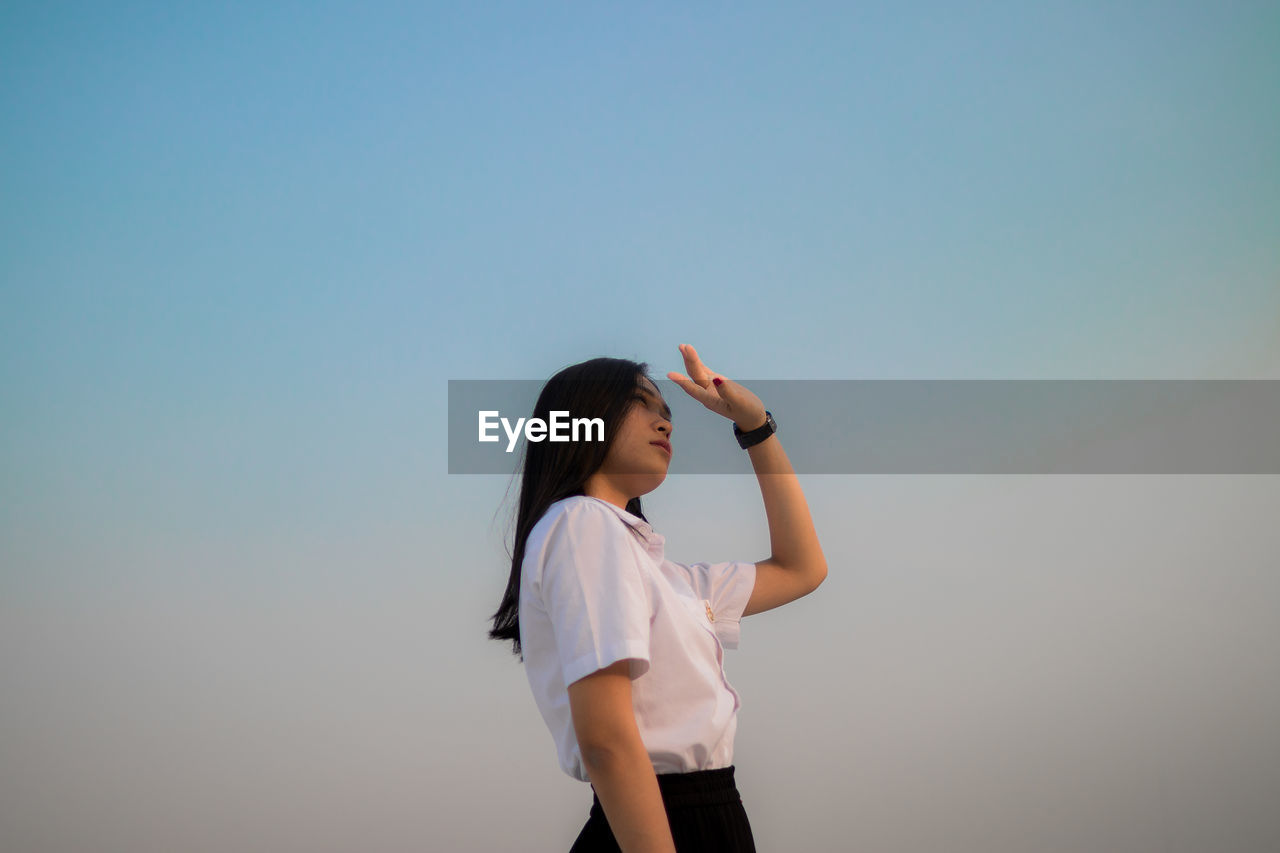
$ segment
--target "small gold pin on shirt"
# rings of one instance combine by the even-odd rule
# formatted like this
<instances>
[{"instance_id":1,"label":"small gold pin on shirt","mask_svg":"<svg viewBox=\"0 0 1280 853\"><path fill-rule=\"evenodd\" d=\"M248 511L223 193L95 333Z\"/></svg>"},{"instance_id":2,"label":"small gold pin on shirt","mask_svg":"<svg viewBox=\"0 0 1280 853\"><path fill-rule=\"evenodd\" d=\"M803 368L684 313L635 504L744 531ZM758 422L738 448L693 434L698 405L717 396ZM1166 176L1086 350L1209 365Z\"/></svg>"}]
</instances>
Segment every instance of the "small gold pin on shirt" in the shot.
<instances>
[{"instance_id":1,"label":"small gold pin on shirt","mask_svg":"<svg viewBox=\"0 0 1280 853\"><path fill-rule=\"evenodd\" d=\"M710 622L714 622L715 620L714 614L710 606L709 602L704 600L704 604L706 609L706 613L707 617Z\"/></svg>"}]
</instances>

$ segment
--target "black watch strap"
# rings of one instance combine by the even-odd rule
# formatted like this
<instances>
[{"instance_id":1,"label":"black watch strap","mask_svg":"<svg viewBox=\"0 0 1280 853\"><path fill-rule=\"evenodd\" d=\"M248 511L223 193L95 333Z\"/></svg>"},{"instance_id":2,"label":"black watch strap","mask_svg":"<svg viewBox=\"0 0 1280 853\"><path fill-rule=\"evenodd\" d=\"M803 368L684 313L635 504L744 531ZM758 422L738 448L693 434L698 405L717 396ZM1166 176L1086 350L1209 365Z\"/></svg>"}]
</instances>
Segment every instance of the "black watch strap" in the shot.
<instances>
[{"instance_id":1,"label":"black watch strap","mask_svg":"<svg viewBox=\"0 0 1280 853\"><path fill-rule=\"evenodd\" d=\"M746 449L762 442L777 431L777 426L770 412L765 411L766 420L764 425L748 432L742 432L735 422L733 426L733 431L741 448Z\"/></svg>"}]
</instances>

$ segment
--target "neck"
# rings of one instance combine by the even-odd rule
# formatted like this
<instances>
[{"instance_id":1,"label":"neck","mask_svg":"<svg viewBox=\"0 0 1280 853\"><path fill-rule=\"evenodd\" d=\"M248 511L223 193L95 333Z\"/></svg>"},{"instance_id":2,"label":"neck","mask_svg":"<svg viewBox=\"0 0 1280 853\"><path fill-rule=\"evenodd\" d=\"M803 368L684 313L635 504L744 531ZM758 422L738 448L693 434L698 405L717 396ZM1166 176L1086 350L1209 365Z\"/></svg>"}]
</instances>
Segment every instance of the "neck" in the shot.
<instances>
[{"instance_id":1,"label":"neck","mask_svg":"<svg viewBox=\"0 0 1280 853\"><path fill-rule=\"evenodd\" d=\"M608 480L597 473L589 478L584 485L584 494L593 497L606 501L624 510L632 496L628 495Z\"/></svg>"}]
</instances>

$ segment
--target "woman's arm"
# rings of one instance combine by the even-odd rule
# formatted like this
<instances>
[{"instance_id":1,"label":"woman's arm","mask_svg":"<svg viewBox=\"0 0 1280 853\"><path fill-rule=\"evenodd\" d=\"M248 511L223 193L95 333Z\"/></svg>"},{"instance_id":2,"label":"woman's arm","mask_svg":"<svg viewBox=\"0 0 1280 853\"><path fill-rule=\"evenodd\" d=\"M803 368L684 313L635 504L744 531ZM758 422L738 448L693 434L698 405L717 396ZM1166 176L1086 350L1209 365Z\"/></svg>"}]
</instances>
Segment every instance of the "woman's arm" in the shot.
<instances>
[{"instance_id":1,"label":"woman's arm","mask_svg":"<svg viewBox=\"0 0 1280 853\"><path fill-rule=\"evenodd\" d=\"M756 563L756 581L742 615L747 616L783 605L814 591L827 576L827 566L800 483L776 433L748 450L762 493L770 537L771 557ZM762 414L756 423L739 424L740 429L748 431L765 423Z\"/></svg>"},{"instance_id":2,"label":"woman's arm","mask_svg":"<svg viewBox=\"0 0 1280 853\"><path fill-rule=\"evenodd\" d=\"M675 848L653 766L640 736L632 704L628 660L622 660L568 685L568 694L575 733L586 769L616 839L623 853L674 853Z\"/></svg>"},{"instance_id":3,"label":"woman's arm","mask_svg":"<svg viewBox=\"0 0 1280 853\"><path fill-rule=\"evenodd\" d=\"M756 563L755 585L744 611L745 616L780 606L812 592L827 577L827 566L800 483L776 433L748 449L764 500L772 553L768 559ZM735 422L740 430L749 432L765 424L765 407L757 396L742 386L710 370L701 360L692 346L682 344L680 348L689 376L673 372L666 375L709 409Z\"/></svg>"}]
</instances>

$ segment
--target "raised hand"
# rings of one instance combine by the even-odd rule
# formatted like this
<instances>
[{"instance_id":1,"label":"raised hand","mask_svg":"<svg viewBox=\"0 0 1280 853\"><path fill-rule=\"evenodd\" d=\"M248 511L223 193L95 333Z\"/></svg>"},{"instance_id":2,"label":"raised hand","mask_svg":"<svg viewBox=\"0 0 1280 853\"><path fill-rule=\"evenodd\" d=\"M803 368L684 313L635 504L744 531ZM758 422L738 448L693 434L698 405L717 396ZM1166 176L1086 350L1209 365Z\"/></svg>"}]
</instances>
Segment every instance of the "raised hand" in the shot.
<instances>
[{"instance_id":1,"label":"raised hand","mask_svg":"<svg viewBox=\"0 0 1280 853\"><path fill-rule=\"evenodd\" d=\"M710 410L734 421L742 431L751 431L765 424L765 407L758 397L743 386L710 369L701 360L693 346L683 343L679 348L684 360L687 376L677 372L668 372L667 377L678 384L691 396Z\"/></svg>"}]
</instances>

